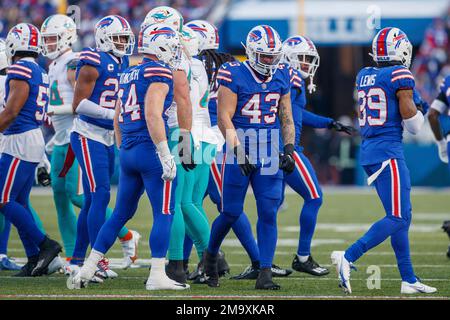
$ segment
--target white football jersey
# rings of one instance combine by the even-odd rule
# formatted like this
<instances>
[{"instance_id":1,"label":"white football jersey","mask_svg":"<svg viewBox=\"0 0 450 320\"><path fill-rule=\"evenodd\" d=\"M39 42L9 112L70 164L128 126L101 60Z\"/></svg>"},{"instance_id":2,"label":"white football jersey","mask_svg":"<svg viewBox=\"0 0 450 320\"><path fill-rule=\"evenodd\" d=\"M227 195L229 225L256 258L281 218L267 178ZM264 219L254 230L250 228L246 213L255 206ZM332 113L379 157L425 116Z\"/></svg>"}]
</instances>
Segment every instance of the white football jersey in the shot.
<instances>
[{"instance_id":1,"label":"white football jersey","mask_svg":"<svg viewBox=\"0 0 450 320\"><path fill-rule=\"evenodd\" d=\"M175 101L176 100L174 100L171 105L166 111L166 115L168 116L168 120L167 123L169 128L171 128L178 127L177 112L177 105ZM185 71L187 77L189 82L190 82L191 78L191 68L189 59L186 56L183 51L182 58L182 60L178 69L178 70L182 70Z\"/></svg>"},{"instance_id":2,"label":"white football jersey","mask_svg":"<svg viewBox=\"0 0 450 320\"><path fill-rule=\"evenodd\" d=\"M192 116L193 118L191 131L195 146L199 148L200 142L204 142L212 144L217 144L218 142L214 133L211 129L211 125L208 106L209 98L209 86L207 74L203 64L200 60L193 58L191 61L191 69L190 94L192 106Z\"/></svg>"},{"instance_id":3,"label":"white football jersey","mask_svg":"<svg viewBox=\"0 0 450 320\"><path fill-rule=\"evenodd\" d=\"M70 61L78 59L79 53L69 51L56 58L49 66L49 70L48 74L49 78L49 105L54 109L72 104L74 92L73 88L67 77L67 66ZM75 115L71 114L56 114L52 116L52 121L55 131L55 135L51 141L56 145L64 145L70 142L70 132L74 122Z\"/></svg>"},{"instance_id":4,"label":"white football jersey","mask_svg":"<svg viewBox=\"0 0 450 320\"><path fill-rule=\"evenodd\" d=\"M4 102L5 94L5 89L6 75L0 75L0 113L2 109L3 111L5 100Z\"/></svg>"}]
</instances>

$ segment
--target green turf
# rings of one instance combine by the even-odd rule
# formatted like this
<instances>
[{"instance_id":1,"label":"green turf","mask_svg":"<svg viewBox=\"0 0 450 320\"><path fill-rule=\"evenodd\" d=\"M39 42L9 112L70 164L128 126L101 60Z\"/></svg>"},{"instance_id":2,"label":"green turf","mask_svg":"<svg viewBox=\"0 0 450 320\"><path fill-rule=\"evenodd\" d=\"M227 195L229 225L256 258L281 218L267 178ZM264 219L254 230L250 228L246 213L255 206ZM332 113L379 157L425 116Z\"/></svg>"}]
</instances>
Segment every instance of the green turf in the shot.
<instances>
[{"instance_id":1,"label":"green turf","mask_svg":"<svg viewBox=\"0 0 450 320\"><path fill-rule=\"evenodd\" d=\"M59 295L69 295L70 299L86 298L83 295L102 295L97 299L114 297L110 295L126 295L113 298L149 299L170 296L187 296L191 298L200 298L204 296L240 296L255 299L255 296L279 297L285 299L307 296L316 297L328 296L343 297L342 291L338 287L335 273L333 268L328 276L317 278L302 273L294 272L289 278L277 278L276 281L282 286L282 290L269 292L254 290L254 281L235 281L222 278L220 288L213 289L200 285L192 285L190 290L152 292L146 291L143 283L148 275L148 268L118 270L119 278L97 285L91 285L83 290L69 291L65 285L66 277L58 274L49 277L13 279L10 272L0 270L0 299L11 298L53 298L65 298ZM439 291L433 297L450 297L450 261L445 255L449 241L447 236L439 229L449 206L448 194L431 192L413 196L413 207L418 219L413 219L413 225L427 229L410 232L412 257L416 274L427 284L437 287ZM325 194L324 203L319 215L319 226L314 238L320 243L312 248L313 255L318 262L329 267L331 250L343 250L365 232L363 231L329 229L335 224L350 224L354 225L369 224L385 215L375 193L361 194ZM362 298L371 297L400 296L400 277L396 267L396 261L388 240L355 263L359 271L352 273L353 296ZM296 249L296 243L298 236L298 217L302 201L297 195L287 195L288 209L279 213L279 244L274 263L289 268ZM149 259L148 237L152 222L151 211L148 200L143 198L136 215L127 226L138 231L143 235L140 244L140 258ZM42 218L47 232L56 239L60 240L56 219L56 213L50 196L33 196L31 202ZM231 274L236 274L242 271L249 261L242 247L223 246L228 261L231 265ZM369 290L367 286L367 268L372 265L379 266L381 271L381 288ZM15 257L24 257L24 253L15 229L11 236L9 255ZM256 213L253 195L248 195L245 209L255 226ZM120 246L116 243L108 255L111 258L121 258ZM216 213L213 205L207 200L205 204L211 222ZM194 250L192 257L191 270L197 261ZM230 234L227 239L235 239L234 235Z\"/></svg>"}]
</instances>

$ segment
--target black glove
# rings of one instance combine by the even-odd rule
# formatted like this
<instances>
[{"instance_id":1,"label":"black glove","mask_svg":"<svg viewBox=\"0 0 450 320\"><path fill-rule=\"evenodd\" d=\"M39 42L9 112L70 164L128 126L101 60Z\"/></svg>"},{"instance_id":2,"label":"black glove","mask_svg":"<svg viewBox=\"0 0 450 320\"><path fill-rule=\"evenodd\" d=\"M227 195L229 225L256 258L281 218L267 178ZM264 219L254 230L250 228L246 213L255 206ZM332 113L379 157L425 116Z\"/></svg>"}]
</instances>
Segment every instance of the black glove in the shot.
<instances>
[{"instance_id":1,"label":"black glove","mask_svg":"<svg viewBox=\"0 0 450 320\"><path fill-rule=\"evenodd\" d=\"M234 147L233 151L238 161L238 164L240 168L242 175L246 176L250 175L252 171L256 169L256 165L255 164L251 164L250 161L249 156L246 154L244 149L240 145L235 147Z\"/></svg>"},{"instance_id":2,"label":"black glove","mask_svg":"<svg viewBox=\"0 0 450 320\"><path fill-rule=\"evenodd\" d=\"M179 157L181 162L181 164L185 171L189 171L195 169L196 165L193 160L191 152L190 136L189 132L180 132L178 144Z\"/></svg>"},{"instance_id":3,"label":"black glove","mask_svg":"<svg viewBox=\"0 0 450 320\"><path fill-rule=\"evenodd\" d=\"M51 179L50 175L45 167L41 167L37 169L37 179L39 184L45 187L50 185L51 183Z\"/></svg>"},{"instance_id":4,"label":"black glove","mask_svg":"<svg viewBox=\"0 0 450 320\"><path fill-rule=\"evenodd\" d=\"M447 220L446 222L445 220L442 226L442 228L448 235L450 238L450 220Z\"/></svg>"},{"instance_id":5,"label":"black glove","mask_svg":"<svg viewBox=\"0 0 450 320\"><path fill-rule=\"evenodd\" d=\"M294 149L294 145L292 144L288 144L284 146L284 151L280 156L279 164L279 168L289 174L290 173L294 171L295 167L295 162L293 156Z\"/></svg>"},{"instance_id":6,"label":"black glove","mask_svg":"<svg viewBox=\"0 0 450 320\"><path fill-rule=\"evenodd\" d=\"M351 126L348 126L343 124L338 121L333 120L333 122L328 125L329 130L330 129L334 129L339 132L344 132L349 135L352 135L355 131L356 133L356 129Z\"/></svg>"}]
</instances>

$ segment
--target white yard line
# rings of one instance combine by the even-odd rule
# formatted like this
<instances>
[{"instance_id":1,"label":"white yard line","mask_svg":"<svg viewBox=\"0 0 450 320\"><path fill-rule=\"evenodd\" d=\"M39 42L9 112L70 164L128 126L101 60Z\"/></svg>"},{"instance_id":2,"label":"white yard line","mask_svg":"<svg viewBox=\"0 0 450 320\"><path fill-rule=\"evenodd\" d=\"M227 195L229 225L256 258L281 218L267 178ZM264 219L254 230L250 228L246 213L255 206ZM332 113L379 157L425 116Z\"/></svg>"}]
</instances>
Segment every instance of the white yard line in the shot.
<instances>
[{"instance_id":1,"label":"white yard line","mask_svg":"<svg viewBox=\"0 0 450 320\"><path fill-rule=\"evenodd\" d=\"M0 298L55 298L53 299L64 298L81 299L104 298L108 299L127 298L133 299L140 298L144 298L162 299L166 298L195 299L275 299L374 299L378 300L381 299L416 300L449 300L449 297L441 296L420 296L414 297L408 296L354 296L332 295L319 295L315 296L301 295L285 295L281 296L253 295L150 295L152 294L144 295L126 295L128 294L121 295L117 294L107 295L87 295L77 294L79 295L72 294L68 295L58 294L51 295L51 294L46 295L44 294L40 295L34 294L18 294L16 295L0 295Z\"/></svg>"}]
</instances>

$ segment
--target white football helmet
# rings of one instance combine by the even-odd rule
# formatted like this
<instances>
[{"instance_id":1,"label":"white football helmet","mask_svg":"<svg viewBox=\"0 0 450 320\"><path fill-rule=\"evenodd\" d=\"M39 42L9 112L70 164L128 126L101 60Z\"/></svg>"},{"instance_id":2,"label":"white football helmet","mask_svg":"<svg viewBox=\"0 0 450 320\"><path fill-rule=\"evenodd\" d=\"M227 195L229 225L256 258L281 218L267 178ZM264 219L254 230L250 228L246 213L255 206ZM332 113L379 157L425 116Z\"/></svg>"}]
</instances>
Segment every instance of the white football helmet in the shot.
<instances>
[{"instance_id":1,"label":"white football helmet","mask_svg":"<svg viewBox=\"0 0 450 320\"><path fill-rule=\"evenodd\" d=\"M160 60L169 65L174 69L178 68L181 61L182 49L178 33L173 26L165 24L153 24L145 27L140 31L138 45L138 52L144 54L151 54L156 56Z\"/></svg>"},{"instance_id":2,"label":"white football helmet","mask_svg":"<svg viewBox=\"0 0 450 320\"><path fill-rule=\"evenodd\" d=\"M2 39L0 39L0 71L8 67L8 60L5 51L5 41Z\"/></svg>"},{"instance_id":3,"label":"white football helmet","mask_svg":"<svg viewBox=\"0 0 450 320\"><path fill-rule=\"evenodd\" d=\"M403 65L409 68L411 64L412 54L412 45L407 36L402 30L392 27L388 27L380 30L374 38L372 44L372 56L374 61L378 63L387 62L399 62Z\"/></svg>"},{"instance_id":4,"label":"white football helmet","mask_svg":"<svg viewBox=\"0 0 450 320\"><path fill-rule=\"evenodd\" d=\"M303 79L310 78L310 84L307 86L311 94L316 89L313 80L315 74L320 64L320 57L314 43L307 37L296 35L285 40L283 44L283 56L282 61L297 70L298 70Z\"/></svg>"},{"instance_id":5,"label":"white football helmet","mask_svg":"<svg viewBox=\"0 0 450 320\"><path fill-rule=\"evenodd\" d=\"M32 24L24 23L19 23L10 30L7 36L5 43L5 52L8 59L8 64L12 64L12 59L18 51L32 52L40 54L42 49L41 36L38 28Z\"/></svg>"},{"instance_id":6,"label":"white football helmet","mask_svg":"<svg viewBox=\"0 0 450 320\"><path fill-rule=\"evenodd\" d=\"M158 24L163 23L174 27L177 32L181 32L183 26L184 20L182 16L179 11L173 8L166 6L159 6L149 11L145 18L143 24L142 22L141 29L142 29L149 25L157 23Z\"/></svg>"},{"instance_id":7,"label":"white football helmet","mask_svg":"<svg viewBox=\"0 0 450 320\"><path fill-rule=\"evenodd\" d=\"M44 55L50 59L55 59L72 46L77 40L76 24L71 18L65 15L60 14L56 14L47 18L44 22L41 28L41 33L43 42L43 46L42 50Z\"/></svg>"},{"instance_id":8,"label":"white football helmet","mask_svg":"<svg viewBox=\"0 0 450 320\"><path fill-rule=\"evenodd\" d=\"M196 32L199 36L199 50L201 51L211 49L217 50L219 47L219 36L217 28L212 24L204 20L195 20L185 24L189 27Z\"/></svg>"},{"instance_id":9,"label":"white football helmet","mask_svg":"<svg viewBox=\"0 0 450 320\"><path fill-rule=\"evenodd\" d=\"M251 66L259 73L265 76L269 76L274 74L278 67L282 56L282 43L280 37L275 29L266 25L260 25L253 28L249 33L247 37L245 49Z\"/></svg>"},{"instance_id":10,"label":"white football helmet","mask_svg":"<svg viewBox=\"0 0 450 320\"><path fill-rule=\"evenodd\" d=\"M110 15L101 19L95 26L95 39L97 47L100 51L106 52L110 52L119 57L126 55L130 55L133 53L135 41L134 35L128 21L122 17L117 15ZM126 42L122 42L121 38L126 37Z\"/></svg>"},{"instance_id":11,"label":"white football helmet","mask_svg":"<svg viewBox=\"0 0 450 320\"><path fill-rule=\"evenodd\" d=\"M190 28L185 25L184 27L183 25L182 31L179 33L180 37L180 41L184 48L188 56L191 57L198 55L199 51L199 43L197 33L195 32Z\"/></svg>"}]
</instances>

